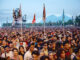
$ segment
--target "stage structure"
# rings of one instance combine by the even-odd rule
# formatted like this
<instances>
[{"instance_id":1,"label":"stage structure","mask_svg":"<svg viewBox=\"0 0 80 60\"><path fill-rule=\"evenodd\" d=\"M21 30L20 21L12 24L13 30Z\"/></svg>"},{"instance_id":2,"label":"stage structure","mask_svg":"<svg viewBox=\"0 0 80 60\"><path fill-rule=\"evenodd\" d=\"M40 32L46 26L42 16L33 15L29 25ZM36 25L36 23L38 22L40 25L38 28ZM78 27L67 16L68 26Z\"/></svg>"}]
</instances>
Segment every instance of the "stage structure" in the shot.
<instances>
[{"instance_id":1,"label":"stage structure","mask_svg":"<svg viewBox=\"0 0 80 60\"><path fill-rule=\"evenodd\" d=\"M20 28L22 24L22 27L26 27L26 15L22 16L21 6L20 4L20 8L16 8L15 11L13 8L13 18L12 27L19 28Z\"/></svg>"}]
</instances>

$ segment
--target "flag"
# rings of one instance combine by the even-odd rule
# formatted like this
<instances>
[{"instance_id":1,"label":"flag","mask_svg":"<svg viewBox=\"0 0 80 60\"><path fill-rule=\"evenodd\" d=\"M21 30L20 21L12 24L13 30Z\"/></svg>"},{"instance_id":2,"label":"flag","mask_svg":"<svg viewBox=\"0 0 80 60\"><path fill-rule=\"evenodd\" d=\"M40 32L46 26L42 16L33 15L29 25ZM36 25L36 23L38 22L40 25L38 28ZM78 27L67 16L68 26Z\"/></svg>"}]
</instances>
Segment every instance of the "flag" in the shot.
<instances>
[{"instance_id":1,"label":"flag","mask_svg":"<svg viewBox=\"0 0 80 60\"><path fill-rule=\"evenodd\" d=\"M32 21L32 25L33 24L36 22L35 15L35 13Z\"/></svg>"},{"instance_id":2,"label":"flag","mask_svg":"<svg viewBox=\"0 0 80 60\"><path fill-rule=\"evenodd\" d=\"M46 17L45 6L45 5L44 3L43 12L43 20L45 23Z\"/></svg>"}]
</instances>

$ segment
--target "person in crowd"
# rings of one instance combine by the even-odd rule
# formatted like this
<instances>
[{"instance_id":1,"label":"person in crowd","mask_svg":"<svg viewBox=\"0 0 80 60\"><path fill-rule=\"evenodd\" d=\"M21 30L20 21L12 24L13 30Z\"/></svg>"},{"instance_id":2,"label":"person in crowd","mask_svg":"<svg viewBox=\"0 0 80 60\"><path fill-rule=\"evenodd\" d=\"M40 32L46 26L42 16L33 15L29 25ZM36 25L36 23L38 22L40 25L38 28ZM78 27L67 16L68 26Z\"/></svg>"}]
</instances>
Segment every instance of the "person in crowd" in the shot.
<instances>
[{"instance_id":1,"label":"person in crowd","mask_svg":"<svg viewBox=\"0 0 80 60\"><path fill-rule=\"evenodd\" d=\"M57 42L53 41L52 46L52 51L55 52L56 52L56 43Z\"/></svg>"},{"instance_id":2,"label":"person in crowd","mask_svg":"<svg viewBox=\"0 0 80 60\"><path fill-rule=\"evenodd\" d=\"M24 60L30 60L32 57L32 53L34 50L34 48L35 46L33 42L32 44L30 44L29 50L26 52L24 56Z\"/></svg>"},{"instance_id":3,"label":"person in crowd","mask_svg":"<svg viewBox=\"0 0 80 60\"><path fill-rule=\"evenodd\" d=\"M7 42L8 41L4 40L2 42L2 47L6 48L5 47L7 46Z\"/></svg>"},{"instance_id":4,"label":"person in crowd","mask_svg":"<svg viewBox=\"0 0 80 60\"><path fill-rule=\"evenodd\" d=\"M21 46L19 48L19 55L21 55L24 59L25 50L24 52L24 48L25 47Z\"/></svg>"},{"instance_id":5,"label":"person in crowd","mask_svg":"<svg viewBox=\"0 0 80 60\"><path fill-rule=\"evenodd\" d=\"M66 57L66 55L65 50L63 49L59 49L57 52L57 60L71 60Z\"/></svg>"},{"instance_id":6,"label":"person in crowd","mask_svg":"<svg viewBox=\"0 0 80 60\"><path fill-rule=\"evenodd\" d=\"M43 51L46 56L48 56L48 46L46 42L45 42L41 51Z\"/></svg>"},{"instance_id":7,"label":"person in crowd","mask_svg":"<svg viewBox=\"0 0 80 60\"><path fill-rule=\"evenodd\" d=\"M78 51L73 59L74 60L80 60L80 49L78 49Z\"/></svg>"},{"instance_id":8,"label":"person in crowd","mask_svg":"<svg viewBox=\"0 0 80 60\"><path fill-rule=\"evenodd\" d=\"M22 56L17 53L19 53L17 48L14 48L13 51L13 57L10 59L15 60L23 60Z\"/></svg>"},{"instance_id":9,"label":"person in crowd","mask_svg":"<svg viewBox=\"0 0 80 60\"><path fill-rule=\"evenodd\" d=\"M41 57L45 55L44 51L40 51L40 57Z\"/></svg>"},{"instance_id":10,"label":"person in crowd","mask_svg":"<svg viewBox=\"0 0 80 60\"><path fill-rule=\"evenodd\" d=\"M34 50L32 53L32 60L40 60L39 53L39 51Z\"/></svg>"},{"instance_id":11,"label":"person in crowd","mask_svg":"<svg viewBox=\"0 0 80 60\"><path fill-rule=\"evenodd\" d=\"M40 60L49 60L49 57L44 55L44 56L41 57Z\"/></svg>"},{"instance_id":12,"label":"person in crowd","mask_svg":"<svg viewBox=\"0 0 80 60\"><path fill-rule=\"evenodd\" d=\"M55 57L53 52L49 52L49 60L55 60Z\"/></svg>"},{"instance_id":13,"label":"person in crowd","mask_svg":"<svg viewBox=\"0 0 80 60\"><path fill-rule=\"evenodd\" d=\"M0 47L1 51L1 56L5 51L4 47Z\"/></svg>"},{"instance_id":14,"label":"person in crowd","mask_svg":"<svg viewBox=\"0 0 80 60\"><path fill-rule=\"evenodd\" d=\"M66 57L67 57L69 60L71 55L70 50L70 46L69 42L65 41L64 44L64 48Z\"/></svg>"},{"instance_id":15,"label":"person in crowd","mask_svg":"<svg viewBox=\"0 0 80 60\"><path fill-rule=\"evenodd\" d=\"M6 57L11 58L13 55L12 51L9 50L9 46L6 46L4 52L5 53L2 53L1 57L4 58L8 58Z\"/></svg>"}]
</instances>

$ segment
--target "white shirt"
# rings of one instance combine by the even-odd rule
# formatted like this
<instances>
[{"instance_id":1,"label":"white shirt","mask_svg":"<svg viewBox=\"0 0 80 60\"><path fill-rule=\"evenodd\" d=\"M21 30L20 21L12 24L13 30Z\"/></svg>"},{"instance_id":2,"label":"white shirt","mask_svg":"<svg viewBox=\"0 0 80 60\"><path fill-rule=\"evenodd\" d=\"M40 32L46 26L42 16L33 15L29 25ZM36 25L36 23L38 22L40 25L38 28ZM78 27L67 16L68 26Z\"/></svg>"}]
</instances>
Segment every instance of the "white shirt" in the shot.
<instances>
[{"instance_id":1,"label":"white shirt","mask_svg":"<svg viewBox=\"0 0 80 60\"><path fill-rule=\"evenodd\" d=\"M77 54L73 53L71 55L71 59L73 59L76 55Z\"/></svg>"},{"instance_id":2,"label":"white shirt","mask_svg":"<svg viewBox=\"0 0 80 60\"><path fill-rule=\"evenodd\" d=\"M10 59L13 55L12 51L8 52L10 53L6 53L6 57L10 57ZM1 56L1 57L5 58L5 54L4 52Z\"/></svg>"},{"instance_id":3,"label":"white shirt","mask_svg":"<svg viewBox=\"0 0 80 60\"><path fill-rule=\"evenodd\" d=\"M24 56L24 60L30 60L32 57L30 50L26 52Z\"/></svg>"}]
</instances>

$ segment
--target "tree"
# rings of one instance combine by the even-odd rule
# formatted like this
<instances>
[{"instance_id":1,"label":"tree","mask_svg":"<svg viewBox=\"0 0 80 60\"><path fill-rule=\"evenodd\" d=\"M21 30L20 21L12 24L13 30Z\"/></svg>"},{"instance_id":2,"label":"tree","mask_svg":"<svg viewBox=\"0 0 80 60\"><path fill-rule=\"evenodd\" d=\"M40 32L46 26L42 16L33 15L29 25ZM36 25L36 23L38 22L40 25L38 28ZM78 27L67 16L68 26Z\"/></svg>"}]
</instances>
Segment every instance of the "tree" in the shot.
<instances>
[{"instance_id":1,"label":"tree","mask_svg":"<svg viewBox=\"0 0 80 60\"><path fill-rule=\"evenodd\" d=\"M80 26L80 15L78 16L76 16L75 20L75 24L78 26Z\"/></svg>"}]
</instances>

